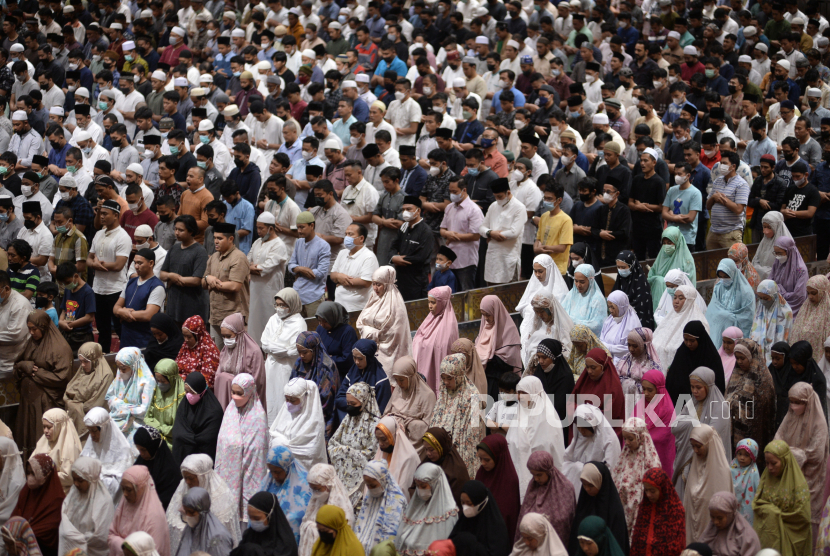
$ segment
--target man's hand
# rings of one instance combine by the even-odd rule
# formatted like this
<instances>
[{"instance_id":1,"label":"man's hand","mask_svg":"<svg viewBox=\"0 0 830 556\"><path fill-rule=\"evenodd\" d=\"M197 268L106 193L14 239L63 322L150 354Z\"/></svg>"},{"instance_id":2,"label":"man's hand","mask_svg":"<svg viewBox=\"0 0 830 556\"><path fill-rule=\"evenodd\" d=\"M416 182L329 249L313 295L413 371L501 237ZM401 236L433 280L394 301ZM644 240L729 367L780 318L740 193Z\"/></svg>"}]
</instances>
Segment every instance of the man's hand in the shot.
<instances>
[{"instance_id":1,"label":"man's hand","mask_svg":"<svg viewBox=\"0 0 830 556\"><path fill-rule=\"evenodd\" d=\"M768 210L771 208L769 202L763 199L759 199L759 204L763 209Z\"/></svg>"},{"instance_id":2,"label":"man's hand","mask_svg":"<svg viewBox=\"0 0 830 556\"><path fill-rule=\"evenodd\" d=\"M785 219L792 218L796 218L795 211L794 211L790 209L783 209L779 212L784 216Z\"/></svg>"},{"instance_id":3,"label":"man's hand","mask_svg":"<svg viewBox=\"0 0 830 556\"><path fill-rule=\"evenodd\" d=\"M506 239L502 233L502 232L494 230L490 232L490 238L500 242L505 241L505 238Z\"/></svg>"},{"instance_id":4,"label":"man's hand","mask_svg":"<svg viewBox=\"0 0 830 556\"><path fill-rule=\"evenodd\" d=\"M217 277L213 276L206 276L205 281L209 289L212 290L216 288L220 285L221 285L221 282Z\"/></svg>"},{"instance_id":5,"label":"man's hand","mask_svg":"<svg viewBox=\"0 0 830 556\"><path fill-rule=\"evenodd\" d=\"M249 267L250 273L259 276L261 275L261 269L255 264L250 264Z\"/></svg>"},{"instance_id":6,"label":"man's hand","mask_svg":"<svg viewBox=\"0 0 830 556\"><path fill-rule=\"evenodd\" d=\"M71 327L70 327L68 322L63 320L59 321L59 326L60 330L65 331L71 331Z\"/></svg>"},{"instance_id":7,"label":"man's hand","mask_svg":"<svg viewBox=\"0 0 830 556\"><path fill-rule=\"evenodd\" d=\"M605 230L602 230L599 235L601 239L608 241L612 241L616 238L611 233Z\"/></svg>"},{"instance_id":8,"label":"man's hand","mask_svg":"<svg viewBox=\"0 0 830 556\"><path fill-rule=\"evenodd\" d=\"M411 265L412 263L407 261L403 256L398 255L393 257L392 256L391 263L395 265L404 266Z\"/></svg>"}]
</instances>

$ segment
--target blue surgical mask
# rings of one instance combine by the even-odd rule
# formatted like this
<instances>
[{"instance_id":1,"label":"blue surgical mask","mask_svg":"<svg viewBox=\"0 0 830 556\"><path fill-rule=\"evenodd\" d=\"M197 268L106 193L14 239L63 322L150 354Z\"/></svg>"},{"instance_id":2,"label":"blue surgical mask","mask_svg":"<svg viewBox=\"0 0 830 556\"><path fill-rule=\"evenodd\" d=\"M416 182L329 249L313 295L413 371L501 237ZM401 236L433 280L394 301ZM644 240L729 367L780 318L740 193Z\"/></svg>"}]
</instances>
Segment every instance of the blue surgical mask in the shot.
<instances>
[{"instance_id":1,"label":"blue surgical mask","mask_svg":"<svg viewBox=\"0 0 830 556\"><path fill-rule=\"evenodd\" d=\"M476 167L472 168L468 168L467 170L469 175L473 176L477 176L479 173L479 169Z\"/></svg>"},{"instance_id":2,"label":"blue surgical mask","mask_svg":"<svg viewBox=\"0 0 830 556\"><path fill-rule=\"evenodd\" d=\"M672 288L668 287L666 289L667 294L671 297L673 298L675 294L676 288L670 287Z\"/></svg>"},{"instance_id":3,"label":"blue surgical mask","mask_svg":"<svg viewBox=\"0 0 830 556\"><path fill-rule=\"evenodd\" d=\"M202 169L205 169L206 171L207 167L206 162L198 161L197 162L197 166Z\"/></svg>"},{"instance_id":4,"label":"blue surgical mask","mask_svg":"<svg viewBox=\"0 0 830 556\"><path fill-rule=\"evenodd\" d=\"M552 211L555 207L555 203L546 201L543 201L542 206L542 207L543 212Z\"/></svg>"},{"instance_id":5,"label":"blue surgical mask","mask_svg":"<svg viewBox=\"0 0 830 556\"><path fill-rule=\"evenodd\" d=\"M207 144L211 141L210 140L209 136L204 136L200 135L199 138L201 143L203 144Z\"/></svg>"},{"instance_id":6,"label":"blue surgical mask","mask_svg":"<svg viewBox=\"0 0 830 556\"><path fill-rule=\"evenodd\" d=\"M721 278L720 281L724 286L724 287L728 288L732 285L733 279L729 278Z\"/></svg>"},{"instance_id":7,"label":"blue surgical mask","mask_svg":"<svg viewBox=\"0 0 830 556\"><path fill-rule=\"evenodd\" d=\"M575 111L570 111L569 113L570 117L574 118L578 118L580 115L580 113Z\"/></svg>"},{"instance_id":8,"label":"blue surgical mask","mask_svg":"<svg viewBox=\"0 0 830 556\"><path fill-rule=\"evenodd\" d=\"M355 246L355 242L354 238L350 236L345 236L343 244L345 248L350 250L354 248Z\"/></svg>"},{"instance_id":9,"label":"blue surgical mask","mask_svg":"<svg viewBox=\"0 0 830 556\"><path fill-rule=\"evenodd\" d=\"M238 78L239 77L240 77L242 72L233 72L233 76Z\"/></svg>"},{"instance_id":10,"label":"blue surgical mask","mask_svg":"<svg viewBox=\"0 0 830 556\"><path fill-rule=\"evenodd\" d=\"M177 155L179 151L178 148L179 147L171 146L170 147L170 151L171 155Z\"/></svg>"},{"instance_id":11,"label":"blue surgical mask","mask_svg":"<svg viewBox=\"0 0 830 556\"><path fill-rule=\"evenodd\" d=\"M256 521L253 520L249 521L250 528L254 530L254 531L261 532L265 531L268 529L268 525L265 523L261 521Z\"/></svg>"},{"instance_id":12,"label":"blue surgical mask","mask_svg":"<svg viewBox=\"0 0 830 556\"><path fill-rule=\"evenodd\" d=\"M552 72L553 75L558 77L561 73L561 70L555 69L553 69Z\"/></svg>"},{"instance_id":13,"label":"blue surgical mask","mask_svg":"<svg viewBox=\"0 0 830 556\"><path fill-rule=\"evenodd\" d=\"M618 274L622 277L629 277L631 273L631 269L630 268L628 269L618 269Z\"/></svg>"},{"instance_id":14,"label":"blue surgical mask","mask_svg":"<svg viewBox=\"0 0 830 556\"><path fill-rule=\"evenodd\" d=\"M0 214L0 221L4 222L8 221L9 215L8 213L3 213L5 214Z\"/></svg>"}]
</instances>

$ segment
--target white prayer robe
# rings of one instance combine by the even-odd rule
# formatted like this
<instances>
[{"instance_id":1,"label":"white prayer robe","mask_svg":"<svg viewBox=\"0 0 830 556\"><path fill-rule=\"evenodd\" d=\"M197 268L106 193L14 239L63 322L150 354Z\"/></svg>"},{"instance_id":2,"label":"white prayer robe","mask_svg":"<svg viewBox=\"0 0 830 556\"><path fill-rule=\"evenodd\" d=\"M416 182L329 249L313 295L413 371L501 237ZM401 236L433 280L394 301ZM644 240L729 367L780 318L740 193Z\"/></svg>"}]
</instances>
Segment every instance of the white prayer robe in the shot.
<instances>
[{"instance_id":1,"label":"white prayer robe","mask_svg":"<svg viewBox=\"0 0 830 556\"><path fill-rule=\"evenodd\" d=\"M9 377L13 369L14 362L25 346L25 342L29 335L27 324L27 319L32 310L30 302L22 295L12 290L9 297L0 306L0 322L5 323L0 329L0 379Z\"/></svg>"},{"instance_id":2,"label":"white prayer robe","mask_svg":"<svg viewBox=\"0 0 830 556\"><path fill-rule=\"evenodd\" d=\"M307 330L306 321L300 314L294 314L284 320L274 313L267 324L265 330L262 334L260 344L267 357L265 362L266 380L266 394L268 423L270 428L284 402L284 389L289 380L293 366L298 357L298 351L296 345L297 336L302 332ZM269 302L273 305L273 296Z\"/></svg>"},{"instance_id":3,"label":"white prayer robe","mask_svg":"<svg viewBox=\"0 0 830 556\"><path fill-rule=\"evenodd\" d=\"M261 275L251 274L250 290L251 296L250 312L248 320L248 332L254 338L260 338L269 320L275 313L273 298L283 288L285 270L288 259L286 246L278 236L271 240L265 241L261 237L254 241L248 254L248 259L251 264L256 265L261 269Z\"/></svg>"},{"instance_id":4,"label":"white prayer robe","mask_svg":"<svg viewBox=\"0 0 830 556\"><path fill-rule=\"evenodd\" d=\"M489 230L501 232L505 237L505 241L498 241L491 239L488 244L484 276L485 280L489 283L505 283L515 280L519 269L521 249L524 226L527 220L527 214L525 206L511 195L509 200L503 208L498 201L492 203L479 230L481 236L486 238Z\"/></svg>"}]
</instances>

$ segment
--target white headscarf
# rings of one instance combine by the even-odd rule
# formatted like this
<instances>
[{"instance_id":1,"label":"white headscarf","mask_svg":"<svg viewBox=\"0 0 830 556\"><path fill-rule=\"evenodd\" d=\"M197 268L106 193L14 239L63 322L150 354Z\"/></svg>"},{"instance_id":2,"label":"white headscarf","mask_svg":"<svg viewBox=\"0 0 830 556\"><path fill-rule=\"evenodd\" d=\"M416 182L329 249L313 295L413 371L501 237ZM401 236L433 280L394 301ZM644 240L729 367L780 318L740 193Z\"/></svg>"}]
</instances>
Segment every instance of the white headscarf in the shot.
<instances>
[{"instance_id":1,"label":"white headscarf","mask_svg":"<svg viewBox=\"0 0 830 556\"><path fill-rule=\"evenodd\" d=\"M539 264L544 267L546 272L545 281L541 282L534 273L531 277L519 303L517 305L515 311L521 313L525 319L525 310L529 311L528 315L532 316L532 310L530 304L534 296L539 293L546 293L552 295L557 301L561 303L567 295L569 290L555 262L551 256L547 254L541 254L534 257L533 264Z\"/></svg>"},{"instance_id":2,"label":"white headscarf","mask_svg":"<svg viewBox=\"0 0 830 556\"><path fill-rule=\"evenodd\" d=\"M672 311L655 330L652 343L657 351L663 369L668 369L671 365L677 350L683 341L683 330L689 322L697 320L702 323L707 332L710 328L704 312L701 311L696 300L700 296L694 287L684 285L678 287L676 291L682 292L686 299L680 312Z\"/></svg>"},{"instance_id":3,"label":"white headscarf","mask_svg":"<svg viewBox=\"0 0 830 556\"><path fill-rule=\"evenodd\" d=\"M539 543L536 549L530 549L521 537L516 541L510 556L567 556L567 551L557 533L546 516L538 513L531 512L524 515L519 526L520 533L535 538Z\"/></svg>"},{"instance_id":4,"label":"white headscarf","mask_svg":"<svg viewBox=\"0 0 830 556\"><path fill-rule=\"evenodd\" d=\"M448 538L458 520L459 512L447 479L441 468L431 462L426 462L417 469L414 478L419 481L429 483L431 496L426 500L416 494L407 508L394 542L399 554L426 554L430 544L435 540Z\"/></svg>"},{"instance_id":5,"label":"white headscarf","mask_svg":"<svg viewBox=\"0 0 830 556\"><path fill-rule=\"evenodd\" d=\"M663 320L674 312L672 304L674 298L664 289L660 299L658 307L654 314L656 324L660 325ZM672 269L667 272L663 282L675 284L679 287L684 286L695 287L685 272L679 269ZM706 303L702 296L697 296L696 303L703 314L705 314L708 308Z\"/></svg>"},{"instance_id":6,"label":"white headscarf","mask_svg":"<svg viewBox=\"0 0 830 556\"><path fill-rule=\"evenodd\" d=\"M13 440L5 437L0 437L0 454L4 460L4 465L0 479L0 523L5 523L10 517L18 501L18 495L24 484L26 484L26 477L19 449Z\"/></svg>"},{"instance_id":7,"label":"white headscarf","mask_svg":"<svg viewBox=\"0 0 830 556\"><path fill-rule=\"evenodd\" d=\"M102 465L102 480L115 503L119 502L121 495L120 485L122 475L125 470L132 466L135 459L132 455L129 442L115 423L106 409L98 407L90 410L84 418L84 423L88 428L94 426L101 427L100 442L94 443L90 434L80 456L93 458L99 460Z\"/></svg>"},{"instance_id":8,"label":"white headscarf","mask_svg":"<svg viewBox=\"0 0 830 556\"><path fill-rule=\"evenodd\" d=\"M71 471L89 483L89 490L84 495L73 485L63 503L61 513L61 520L59 528L59 554L65 554L75 548L79 548L89 556L109 556L108 540L109 528L114 516L114 508L111 495L101 480L101 461L87 457L79 457L71 467Z\"/></svg>"},{"instance_id":9,"label":"white headscarf","mask_svg":"<svg viewBox=\"0 0 830 556\"><path fill-rule=\"evenodd\" d=\"M620 442L614 430L599 408L588 404L583 404L576 407L574 413L573 434L573 440L565 452L562 471L574 486L577 498L582 486L580 475L585 464L592 461L604 462L609 469L614 468L621 453ZM584 427L588 423L593 429L595 434L591 437L585 437L577 429L577 424Z\"/></svg>"},{"instance_id":10,"label":"white headscarf","mask_svg":"<svg viewBox=\"0 0 830 556\"><path fill-rule=\"evenodd\" d=\"M390 473L398 485L408 485L402 488L405 497L409 502L409 488L416 470L420 464L421 460L416 449L407 436L403 426L398 426L397 420L391 416L385 416L379 421L378 426L383 425L394 438L394 449L389 459L383 450L378 449L373 460L382 460L387 462Z\"/></svg>"},{"instance_id":11,"label":"white headscarf","mask_svg":"<svg viewBox=\"0 0 830 556\"><path fill-rule=\"evenodd\" d=\"M536 350L539 343L546 338L554 338L561 341L563 357L567 358L572 348L571 331L574 325L572 320L557 298L548 292L540 291L531 299L531 303L522 314L522 322L520 328L522 350L521 354L523 366L527 369L532 358L536 354ZM546 325L535 313L533 305L549 309L553 317L552 325Z\"/></svg>"},{"instance_id":12,"label":"white headscarf","mask_svg":"<svg viewBox=\"0 0 830 556\"><path fill-rule=\"evenodd\" d=\"M327 487L327 492L322 494L312 491L312 496L300 527L300 540L298 556L310 556L315 543L319 537L316 525L316 516L320 508L325 505L335 505L344 511L347 523L350 527L354 527L354 511L348 493L339 478L333 466L325 463L316 464L308 473L308 483Z\"/></svg>"},{"instance_id":13,"label":"white headscarf","mask_svg":"<svg viewBox=\"0 0 830 556\"><path fill-rule=\"evenodd\" d=\"M32 455L43 453L50 455L55 465L65 493L67 493L72 484L71 469L73 463L79 457L81 450L81 443L72 421L65 410L58 408L53 408L43 413L42 418L53 425L52 436L53 440L47 439L45 435L41 436Z\"/></svg>"},{"instance_id":14,"label":"white headscarf","mask_svg":"<svg viewBox=\"0 0 830 556\"><path fill-rule=\"evenodd\" d=\"M127 536L124 540L125 543L129 545L138 556L159 556L153 537L147 533L142 531L138 531Z\"/></svg>"},{"instance_id":15,"label":"white headscarf","mask_svg":"<svg viewBox=\"0 0 830 556\"><path fill-rule=\"evenodd\" d=\"M295 413L291 413L288 409L288 404L284 403L270 429L270 447L279 445L287 447L295 457L306 469L310 469L319 463L324 463L328 461L326 450L325 433L325 424L320 397L317 386L314 382L297 377L289 381L285 388L285 396L301 398L301 408Z\"/></svg>"},{"instance_id":16,"label":"white headscarf","mask_svg":"<svg viewBox=\"0 0 830 556\"><path fill-rule=\"evenodd\" d=\"M617 306L619 316L615 317L609 313L603 324L600 340L610 352L616 363L628 353L628 335L633 330L641 327L641 322L635 310L630 303L627 294L619 289L609 294L607 301Z\"/></svg>"},{"instance_id":17,"label":"white headscarf","mask_svg":"<svg viewBox=\"0 0 830 556\"><path fill-rule=\"evenodd\" d=\"M779 211L768 211L762 219L762 223L768 224L774 232L772 240L763 235L755 254L752 263L762 280L768 277L775 261L774 246L775 241L780 237L786 237L793 238L784 222L784 217Z\"/></svg>"}]
</instances>

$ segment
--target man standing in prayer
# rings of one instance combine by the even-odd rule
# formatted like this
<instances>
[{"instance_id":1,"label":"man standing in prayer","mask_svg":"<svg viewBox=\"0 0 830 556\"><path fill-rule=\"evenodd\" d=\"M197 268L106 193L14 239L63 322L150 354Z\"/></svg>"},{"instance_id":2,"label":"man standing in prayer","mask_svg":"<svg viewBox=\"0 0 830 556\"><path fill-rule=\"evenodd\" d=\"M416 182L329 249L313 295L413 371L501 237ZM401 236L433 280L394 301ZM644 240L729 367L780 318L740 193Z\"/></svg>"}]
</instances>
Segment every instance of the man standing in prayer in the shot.
<instances>
[{"instance_id":1,"label":"man standing in prayer","mask_svg":"<svg viewBox=\"0 0 830 556\"><path fill-rule=\"evenodd\" d=\"M218 223L213 227L215 251L208 260L201 286L209 291L210 305L210 333L220 351L224 345L220 330L221 323L226 317L239 312L247 319L249 313L250 299L250 267L246 255L235 246L236 226L229 223Z\"/></svg>"},{"instance_id":2,"label":"man standing in prayer","mask_svg":"<svg viewBox=\"0 0 830 556\"><path fill-rule=\"evenodd\" d=\"M398 287L404 301L426 298L429 279L429 272L428 263L432 254L434 240L431 228L424 222L421 213L421 198L414 195L406 195L402 206L404 223L401 227L391 247L392 256L391 264L395 266L398 278Z\"/></svg>"},{"instance_id":3,"label":"man standing in prayer","mask_svg":"<svg viewBox=\"0 0 830 556\"><path fill-rule=\"evenodd\" d=\"M510 282L518 279L522 234L527 217L526 208L512 196L507 178L500 178L491 182L491 189L496 200L490 206L479 230L480 235L487 240L488 244L484 272L484 279L490 285Z\"/></svg>"}]
</instances>

